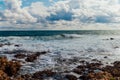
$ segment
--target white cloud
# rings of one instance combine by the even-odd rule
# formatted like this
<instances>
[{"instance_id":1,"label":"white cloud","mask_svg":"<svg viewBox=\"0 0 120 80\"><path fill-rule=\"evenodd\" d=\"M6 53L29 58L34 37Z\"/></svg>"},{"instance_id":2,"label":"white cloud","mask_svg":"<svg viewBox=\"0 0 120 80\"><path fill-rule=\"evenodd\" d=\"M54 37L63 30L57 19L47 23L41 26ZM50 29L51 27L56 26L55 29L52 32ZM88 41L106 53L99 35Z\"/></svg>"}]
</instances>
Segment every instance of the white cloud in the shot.
<instances>
[{"instance_id":1,"label":"white cloud","mask_svg":"<svg viewBox=\"0 0 120 80\"><path fill-rule=\"evenodd\" d=\"M6 21L10 21L12 23L30 23L35 22L38 20L32 16L31 15L30 13L23 8L21 8L22 3L21 0L5 0L7 8L4 12L4 14L3 12L4 18Z\"/></svg>"},{"instance_id":2,"label":"white cloud","mask_svg":"<svg viewBox=\"0 0 120 80\"><path fill-rule=\"evenodd\" d=\"M28 10L27 11L34 15L39 16L44 18L51 15L50 14L48 11L48 8L45 6L44 5L42 2L35 2L37 3L32 3L30 7L28 7L24 8Z\"/></svg>"},{"instance_id":3,"label":"white cloud","mask_svg":"<svg viewBox=\"0 0 120 80\"><path fill-rule=\"evenodd\" d=\"M4 21L12 25L18 26L18 27L22 25L24 26L23 22L24 23L26 23L29 27L27 28L34 26L34 28L47 29L85 29L106 29L112 29L111 26L111 25L116 27L117 29L120 21L120 1L118 0L59 0L56 2L53 1L55 0L48 0L51 2L55 2L51 4L53 5L47 6L46 6L41 2L35 2L33 3L29 6L21 8L22 4L22 1L20 0L5 0L7 8L4 12L1 12L2 17L0 17L0 20L3 20L0 25L1 26ZM115 25L112 25L113 24Z\"/></svg>"}]
</instances>

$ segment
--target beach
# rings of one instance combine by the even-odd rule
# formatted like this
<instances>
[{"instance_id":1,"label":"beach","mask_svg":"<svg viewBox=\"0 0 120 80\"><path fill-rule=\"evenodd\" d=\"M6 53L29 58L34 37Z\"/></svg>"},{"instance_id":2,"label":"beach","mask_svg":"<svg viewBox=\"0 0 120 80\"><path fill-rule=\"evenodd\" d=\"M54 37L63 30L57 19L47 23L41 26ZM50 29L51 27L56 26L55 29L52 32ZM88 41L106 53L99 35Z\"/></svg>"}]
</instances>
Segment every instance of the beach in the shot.
<instances>
[{"instance_id":1,"label":"beach","mask_svg":"<svg viewBox=\"0 0 120 80\"><path fill-rule=\"evenodd\" d=\"M38 33L41 31L37 31L39 32L33 34L29 32L21 32L17 33L17 30L15 35L15 31L13 35L10 31L10 34L0 34L1 35L0 40L0 64L7 63L1 67L6 67L8 64L12 72L8 73L6 72L6 68L0 68L1 72L0 73L5 74L9 78L5 80L119 80L120 78L120 74L119 70L120 64L120 39L119 32L117 31L57 31L57 33L53 31L44 32ZM13 64L12 66L9 64ZM5 59L5 62L1 62L4 61ZM17 66L18 70L16 68ZM15 72L14 70L15 67Z\"/></svg>"}]
</instances>

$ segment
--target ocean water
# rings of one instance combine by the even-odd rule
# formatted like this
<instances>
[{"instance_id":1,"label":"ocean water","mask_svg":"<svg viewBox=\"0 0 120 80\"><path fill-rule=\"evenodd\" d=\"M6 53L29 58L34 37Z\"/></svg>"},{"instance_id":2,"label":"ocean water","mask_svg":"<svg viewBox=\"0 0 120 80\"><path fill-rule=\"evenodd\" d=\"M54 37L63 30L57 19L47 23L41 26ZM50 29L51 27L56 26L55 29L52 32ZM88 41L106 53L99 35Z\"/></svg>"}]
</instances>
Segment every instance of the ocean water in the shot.
<instances>
[{"instance_id":1,"label":"ocean water","mask_svg":"<svg viewBox=\"0 0 120 80\"><path fill-rule=\"evenodd\" d=\"M47 54L43 55L40 56L35 62L31 63L27 63L23 64L23 66L21 70L21 73L31 73L42 70L47 69L53 69L57 71L61 71L70 70L80 64L79 61L84 60L91 62L93 58L101 61L106 65L107 64L113 63L112 62L120 60L120 31L118 30L77 30L75 31L0 31L0 44L2 44L9 43L13 45L7 45L0 47L0 55L6 55L9 59L13 59L14 54L5 54L4 52L8 51L8 52L16 50L23 50L35 52L38 51L49 51ZM19 44L21 46L17 47L15 46L15 44ZM107 57L107 58L104 57L108 56Z\"/></svg>"}]
</instances>

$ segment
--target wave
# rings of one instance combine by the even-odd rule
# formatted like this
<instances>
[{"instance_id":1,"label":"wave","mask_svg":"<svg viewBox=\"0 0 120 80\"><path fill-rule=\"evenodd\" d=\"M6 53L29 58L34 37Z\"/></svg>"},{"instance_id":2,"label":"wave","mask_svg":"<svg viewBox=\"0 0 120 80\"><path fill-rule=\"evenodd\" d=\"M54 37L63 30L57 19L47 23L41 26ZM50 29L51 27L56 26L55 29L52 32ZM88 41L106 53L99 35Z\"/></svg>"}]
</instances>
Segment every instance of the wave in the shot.
<instances>
[{"instance_id":1,"label":"wave","mask_svg":"<svg viewBox=\"0 0 120 80\"><path fill-rule=\"evenodd\" d=\"M82 36L78 34L61 34L62 37L67 38L81 38Z\"/></svg>"},{"instance_id":2,"label":"wave","mask_svg":"<svg viewBox=\"0 0 120 80\"><path fill-rule=\"evenodd\" d=\"M36 36L32 37L34 36L30 37L30 39L37 40L46 40L44 41L49 40L55 40L68 39L81 38L82 38L82 35L78 34L61 34L57 35L47 36Z\"/></svg>"}]
</instances>

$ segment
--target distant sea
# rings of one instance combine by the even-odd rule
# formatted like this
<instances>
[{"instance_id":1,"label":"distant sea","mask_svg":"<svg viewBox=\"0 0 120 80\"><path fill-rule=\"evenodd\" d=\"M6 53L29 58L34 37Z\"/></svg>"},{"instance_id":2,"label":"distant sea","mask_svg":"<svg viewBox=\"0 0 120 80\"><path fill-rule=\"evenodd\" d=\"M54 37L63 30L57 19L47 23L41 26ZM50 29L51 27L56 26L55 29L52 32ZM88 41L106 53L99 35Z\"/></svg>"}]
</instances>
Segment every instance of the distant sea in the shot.
<instances>
[{"instance_id":1,"label":"distant sea","mask_svg":"<svg viewBox=\"0 0 120 80\"><path fill-rule=\"evenodd\" d=\"M71 34L76 34L85 35L83 34L90 35L109 35L120 34L120 31L118 30L27 30L23 31L25 30L21 31L22 30L18 31L20 30L15 31L11 31L7 30L9 31L0 31L0 36L51 36L56 35Z\"/></svg>"}]
</instances>

